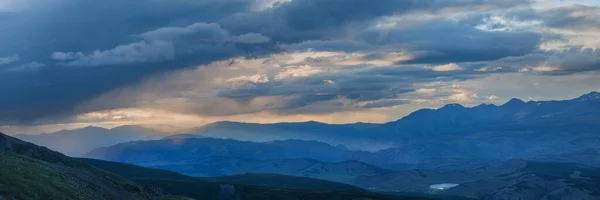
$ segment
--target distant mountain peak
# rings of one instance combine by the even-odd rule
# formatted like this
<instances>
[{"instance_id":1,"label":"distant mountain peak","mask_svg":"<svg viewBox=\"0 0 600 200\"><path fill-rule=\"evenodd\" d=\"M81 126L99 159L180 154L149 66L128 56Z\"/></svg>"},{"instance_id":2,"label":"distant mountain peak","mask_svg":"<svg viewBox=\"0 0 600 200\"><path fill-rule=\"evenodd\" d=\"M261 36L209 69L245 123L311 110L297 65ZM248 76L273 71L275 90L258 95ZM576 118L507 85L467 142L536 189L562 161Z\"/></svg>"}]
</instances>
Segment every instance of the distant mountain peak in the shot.
<instances>
[{"instance_id":1,"label":"distant mountain peak","mask_svg":"<svg viewBox=\"0 0 600 200\"><path fill-rule=\"evenodd\" d=\"M201 128L211 127L228 126L233 126L243 124L245 123L230 121L217 121L207 124L203 125Z\"/></svg>"},{"instance_id":2,"label":"distant mountain peak","mask_svg":"<svg viewBox=\"0 0 600 200\"><path fill-rule=\"evenodd\" d=\"M455 109L466 108L460 104L456 103L451 103L453 104L447 104L445 105L441 108L439 109Z\"/></svg>"},{"instance_id":3,"label":"distant mountain peak","mask_svg":"<svg viewBox=\"0 0 600 200\"><path fill-rule=\"evenodd\" d=\"M111 128L108 130L112 130L127 129L145 129L144 127L137 125L121 125L123 126L119 126Z\"/></svg>"},{"instance_id":4,"label":"distant mountain peak","mask_svg":"<svg viewBox=\"0 0 600 200\"><path fill-rule=\"evenodd\" d=\"M475 106L475 108L490 107L496 107L496 105L488 103L483 103L477 106Z\"/></svg>"},{"instance_id":5,"label":"distant mountain peak","mask_svg":"<svg viewBox=\"0 0 600 200\"><path fill-rule=\"evenodd\" d=\"M600 93L595 91L592 91L592 92L585 94L575 99L576 100L582 101L593 100L600 99Z\"/></svg>"},{"instance_id":6,"label":"distant mountain peak","mask_svg":"<svg viewBox=\"0 0 600 200\"><path fill-rule=\"evenodd\" d=\"M306 121L305 124L326 124L318 121L311 120L309 120L311 121Z\"/></svg>"},{"instance_id":7,"label":"distant mountain peak","mask_svg":"<svg viewBox=\"0 0 600 200\"><path fill-rule=\"evenodd\" d=\"M96 126L87 126L80 129L84 130L108 130L108 129Z\"/></svg>"},{"instance_id":8,"label":"distant mountain peak","mask_svg":"<svg viewBox=\"0 0 600 200\"><path fill-rule=\"evenodd\" d=\"M511 106L522 105L526 103L526 102L520 99L516 98L513 98L511 99L502 106Z\"/></svg>"}]
</instances>

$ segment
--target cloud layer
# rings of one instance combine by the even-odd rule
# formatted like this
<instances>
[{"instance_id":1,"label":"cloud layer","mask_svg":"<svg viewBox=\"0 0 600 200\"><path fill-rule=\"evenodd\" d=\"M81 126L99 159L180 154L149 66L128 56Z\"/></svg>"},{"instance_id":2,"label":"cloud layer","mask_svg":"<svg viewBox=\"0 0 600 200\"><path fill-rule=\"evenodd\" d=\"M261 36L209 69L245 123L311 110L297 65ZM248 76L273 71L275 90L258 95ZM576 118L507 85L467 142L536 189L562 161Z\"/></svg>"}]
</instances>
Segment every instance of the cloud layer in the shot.
<instances>
[{"instance_id":1,"label":"cloud layer","mask_svg":"<svg viewBox=\"0 0 600 200\"><path fill-rule=\"evenodd\" d=\"M598 70L600 54L599 5L586 2L548 3L524 0L458 0L454 1L418 0L209 0L205 1L121 0L92 1L54 0L41 3L37 0L24 0L0 4L0 97L0 125L29 125L91 121L80 116L99 116L92 113L120 113L124 110L145 110L214 119L261 113L267 116L310 116L314 117L343 112L366 113L378 112L382 119L396 118L394 110L411 110L454 102L472 104L500 101L529 92L513 89L513 93L496 94L491 89L470 84L494 76L527 77L564 77L595 76ZM581 90L598 90L592 84L585 88ZM125 120L118 118L101 118L105 121Z\"/></svg>"}]
</instances>

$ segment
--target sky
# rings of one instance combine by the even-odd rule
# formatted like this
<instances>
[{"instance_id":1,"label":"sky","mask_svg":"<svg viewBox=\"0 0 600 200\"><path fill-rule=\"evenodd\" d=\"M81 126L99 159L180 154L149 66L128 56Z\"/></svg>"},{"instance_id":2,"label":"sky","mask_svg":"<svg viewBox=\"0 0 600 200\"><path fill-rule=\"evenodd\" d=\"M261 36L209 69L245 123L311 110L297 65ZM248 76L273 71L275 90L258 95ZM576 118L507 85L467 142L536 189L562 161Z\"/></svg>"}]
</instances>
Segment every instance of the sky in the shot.
<instances>
[{"instance_id":1,"label":"sky","mask_svg":"<svg viewBox=\"0 0 600 200\"><path fill-rule=\"evenodd\" d=\"M88 126L112 127L129 124L141 124L185 128L223 120L264 123L303 121L311 120L329 123L373 122L380 123L398 119L418 109L439 107L445 104L458 103L469 106L485 103L501 104L512 98L527 100L570 99L591 91L600 91L600 1L596 0L376 0L115 0L93 1L67 0L0 0L0 131L8 133L37 133Z\"/></svg>"}]
</instances>

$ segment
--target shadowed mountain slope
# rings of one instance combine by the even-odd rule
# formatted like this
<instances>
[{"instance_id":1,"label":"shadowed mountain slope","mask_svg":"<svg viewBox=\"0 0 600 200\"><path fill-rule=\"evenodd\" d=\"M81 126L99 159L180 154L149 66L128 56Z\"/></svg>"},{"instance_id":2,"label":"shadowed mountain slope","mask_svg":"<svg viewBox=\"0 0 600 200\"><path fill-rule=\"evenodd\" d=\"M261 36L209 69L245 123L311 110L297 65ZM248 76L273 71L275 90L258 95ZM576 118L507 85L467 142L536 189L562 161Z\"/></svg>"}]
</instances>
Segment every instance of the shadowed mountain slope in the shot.
<instances>
[{"instance_id":1,"label":"shadowed mountain slope","mask_svg":"<svg viewBox=\"0 0 600 200\"><path fill-rule=\"evenodd\" d=\"M90 166L86 164L43 147L37 146L5 135L0 133L0 195L7 199L133 199L154 199L160 196L160 190L141 186L131 181L118 176Z\"/></svg>"}]
</instances>

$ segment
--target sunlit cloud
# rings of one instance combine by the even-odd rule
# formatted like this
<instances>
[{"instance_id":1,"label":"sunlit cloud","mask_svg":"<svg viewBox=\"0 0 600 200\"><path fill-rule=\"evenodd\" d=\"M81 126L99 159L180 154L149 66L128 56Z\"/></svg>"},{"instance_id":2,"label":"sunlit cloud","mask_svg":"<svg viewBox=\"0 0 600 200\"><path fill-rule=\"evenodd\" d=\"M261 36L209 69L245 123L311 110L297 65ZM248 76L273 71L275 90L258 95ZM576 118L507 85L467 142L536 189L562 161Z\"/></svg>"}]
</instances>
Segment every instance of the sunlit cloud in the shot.
<instances>
[{"instance_id":1,"label":"sunlit cloud","mask_svg":"<svg viewBox=\"0 0 600 200\"><path fill-rule=\"evenodd\" d=\"M455 93L447 97L447 101L448 100L455 102L471 102L478 98L478 94L471 91L465 90L458 89L454 90Z\"/></svg>"},{"instance_id":2,"label":"sunlit cloud","mask_svg":"<svg viewBox=\"0 0 600 200\"><path fill-rule=\"evenodd\" d=\"M419 89L415 92L422 94L435 94L437 90L438 89L432 88L423 88Z\"/></svg>"},{"instance_id":3,"label":"sunlit cloud","mask_svg":"<svg viewBox=\"0 0 600 200\"><path fill-rule=\"evenodd\" d=\"M286 69L278 73L275 77L275 79L279 80L287 78L300 77L305 77L309 76L323 72L323 70L309 66L310 65L300 65L302 66L292 67L286 68Z\"/></svg>"},{"instance_id":4,"label":"sunlit cloud","mask_svg":"<svg viewBox=\"0 0 600 200\"><path fill-rule=\"evenodd\" d=\"M427 68L431 68L432 71L451 71L464 70L464 68L459 65L455 63L449 63L449 64L433 66Z\"/></svg>"},{"instance_id":5,"label":"sunlit cloud","mask_svg":"<svg viewBox=\"0 0 600 200\"><path fill-rule=\"evenodd\" d=\"M241 76L235 77L225 80L226 82L231 83L240 83L247 82L260 83L264 83L269 82L269 78L265 75L264 74L260 75L256 74L258 75L245 76Z\"/></svg>"},{"instance_id":6,"label":"sunlit cloud","mask_svg":"<svg viewBox=\"0 0 600 200\"><path fill-rule=\"evenodd\" d=\"M506 17L506 16L493 15L483 19L483 23L475 27L480 30L489 31L530 31L540 27L543 22L539 20L519 21L518 19Z\"/></svg>"},{"instance_id":7,"label":"sunlit cloud","mask_svg":"<svg viewBox=\"0 0 600 200\"><path fill-rule=\"evenodd\" d=\"M531 71L538 72L548 72L561 70L561 67L553 66L539 66L531 68L533 70Z\"/></svg>"},{"instance_id":8,"label":"sunlit cloud","mask_svg":"<svg viewBox=\"0 0 600 200\"><path fill-rule=\"evenodd\" d=\"M489 100L496 100L500 98L501 97L499 97L495 95L491 95L484 97Z\"/></svg>"},{"instance_id":9,"label":"sunlit cloud","mask_svg":"<svg viewBox=\"0 0 600 200\"><path fill-rule=\"evenodd\" d=\"M473 71L482 72L495 72L499 71L503 69L503 67L484 67L476 69Z\"/></svg>"}]
</instances>

